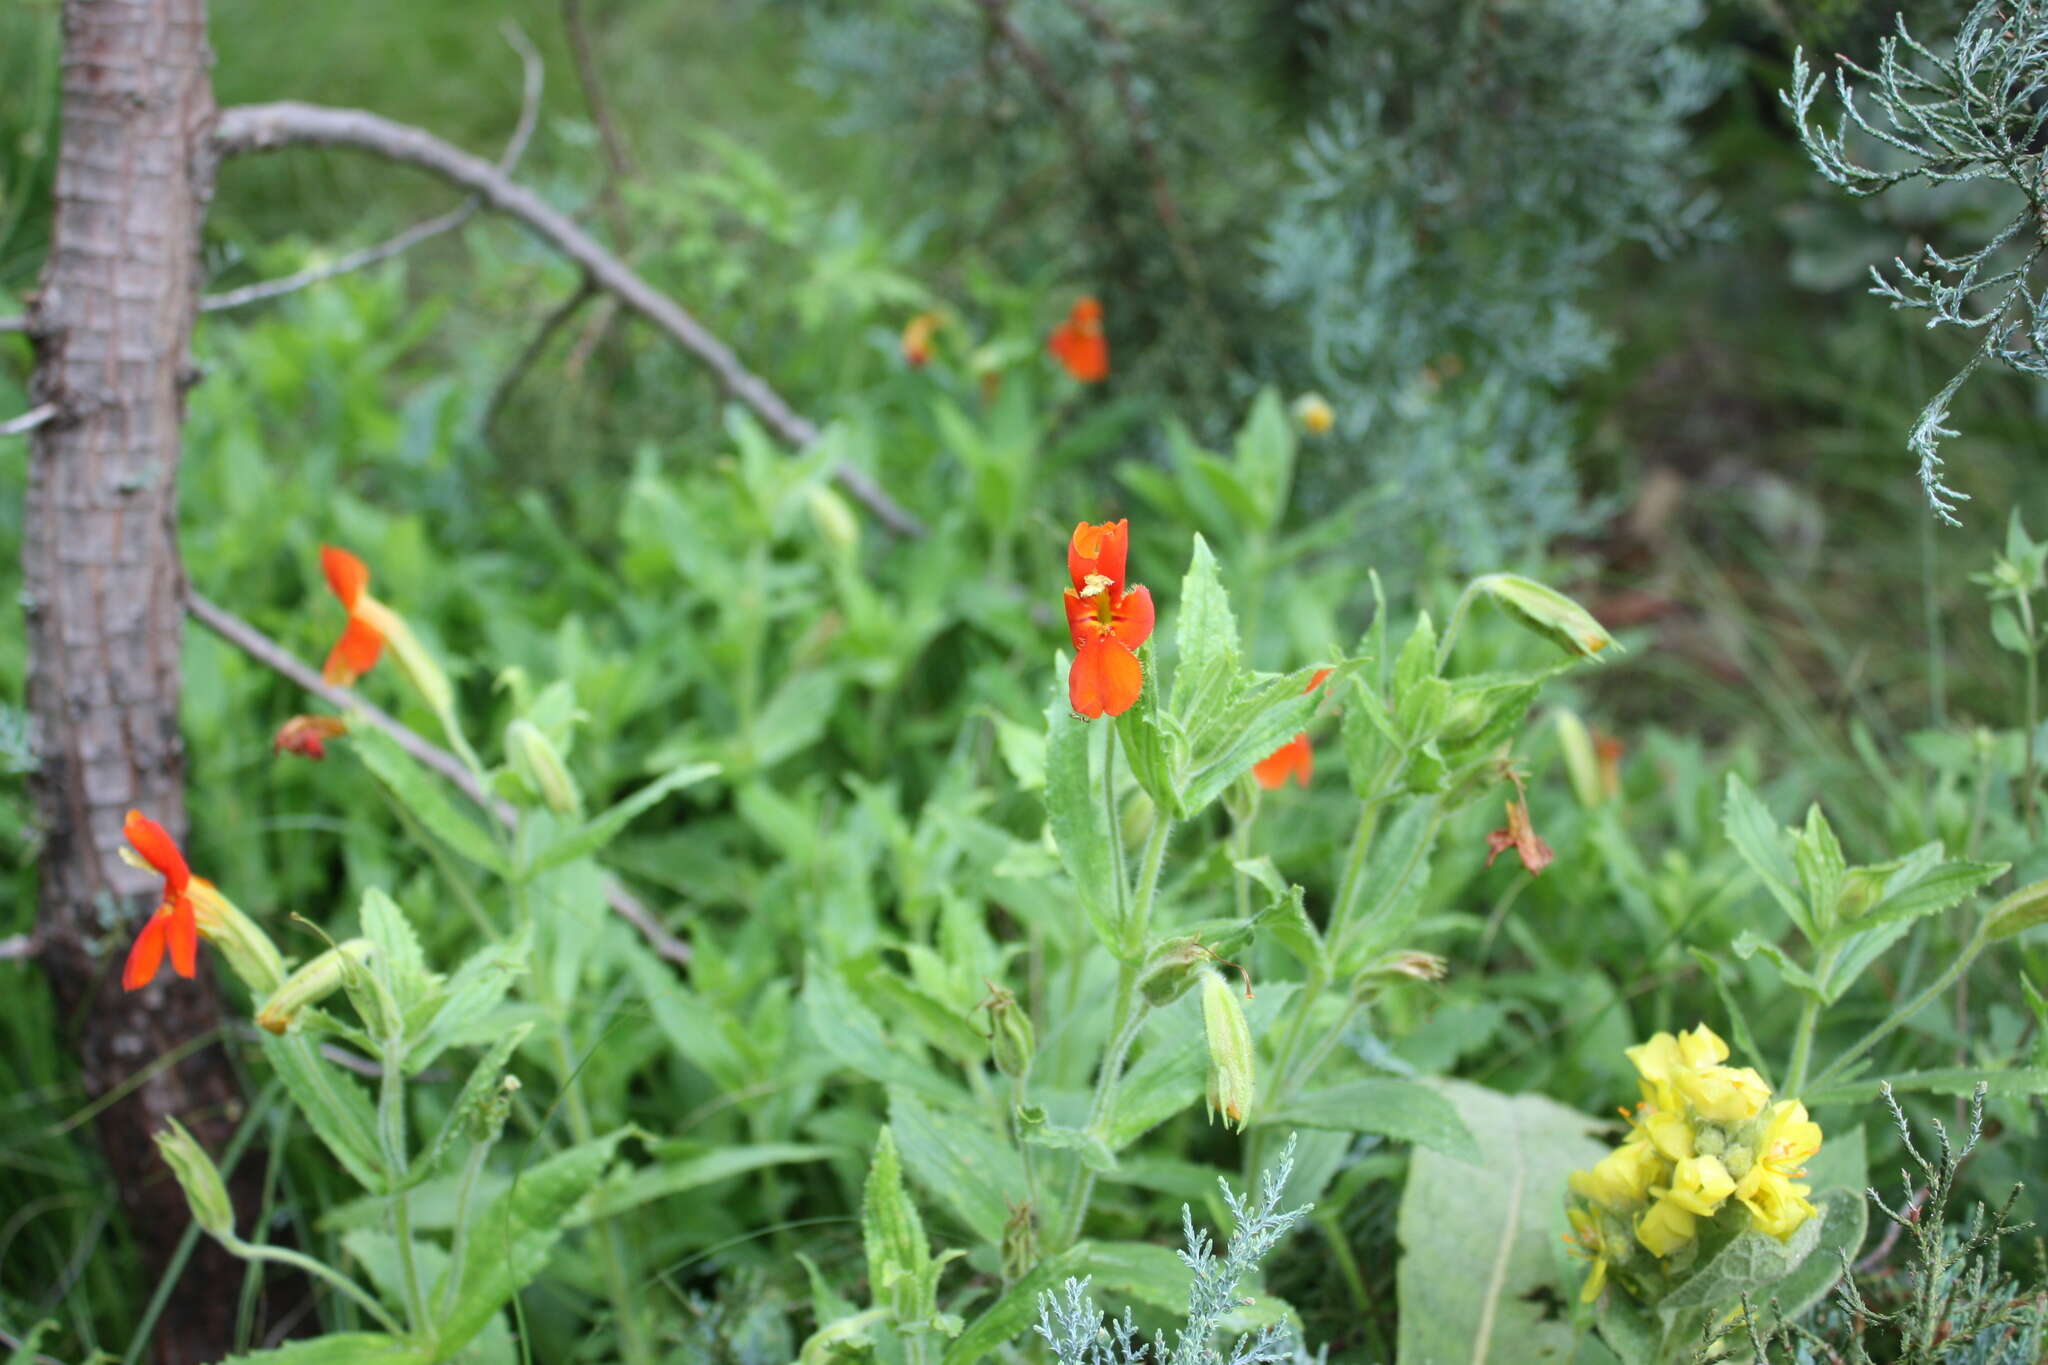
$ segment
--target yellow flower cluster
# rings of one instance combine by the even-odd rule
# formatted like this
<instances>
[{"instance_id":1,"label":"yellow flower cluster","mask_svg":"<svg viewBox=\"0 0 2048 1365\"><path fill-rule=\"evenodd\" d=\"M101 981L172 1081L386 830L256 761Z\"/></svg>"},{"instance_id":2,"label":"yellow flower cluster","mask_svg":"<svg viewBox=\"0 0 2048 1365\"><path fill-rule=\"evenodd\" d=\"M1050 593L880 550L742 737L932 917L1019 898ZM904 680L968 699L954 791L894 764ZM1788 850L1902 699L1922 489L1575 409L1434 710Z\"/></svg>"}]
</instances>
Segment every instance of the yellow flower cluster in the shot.
<instances>
[{"instance_id":1,"label":"yellow flower cluster","mask_svg":"<svg viewBox=\"0 0 2048 1365\"><path fill-rule=\"evenodd\" d=\"M1795 1181L1822 1143L1821 1131L1798 1100L1772 1102L1770 1088L1753 1068L1727 1066L1727 1045L1704 1024L1676 1036L1662 1032L1626 1052L1641 1078L1642 1101L1628 1116L1631 1130L1625 1142L1589 1170L1572 1173L1570 1218L1576 1251L1595 1262L1581 1298L1590 1303L1604 1286L1610 1265L1629 1266L1643 1249L1670 1270L1691 1254L1702 1218L1741 1217L1747 1227L1783 1240L1815 1213L1808 1186Z\"/></svg>"}]
</instances>

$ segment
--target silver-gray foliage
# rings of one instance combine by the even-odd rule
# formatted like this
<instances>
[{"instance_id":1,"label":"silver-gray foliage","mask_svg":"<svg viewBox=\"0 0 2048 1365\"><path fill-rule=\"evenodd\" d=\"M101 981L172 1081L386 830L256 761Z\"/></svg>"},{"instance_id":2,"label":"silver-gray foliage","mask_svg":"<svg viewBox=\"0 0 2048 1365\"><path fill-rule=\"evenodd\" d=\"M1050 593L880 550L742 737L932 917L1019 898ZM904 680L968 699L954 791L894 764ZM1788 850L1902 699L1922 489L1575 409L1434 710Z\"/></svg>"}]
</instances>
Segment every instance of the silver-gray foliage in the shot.
<instances>
[{"instance_id":1,"label":"silver-gray foliage","mask_svg":"<svg viewBox=\"0 0 2048 1365\"><path fill-rule=\"evenodd\" d=\"M1950 325L1981 335L1973 354L1923 408L1907 437L1930 505L1943 522L1958 524L1955 508L1968 497L1947 482L1939 446L1957 431L1949 425L1951 404L1965 382L1988 360L2038 379L2048 379L2048 287L2034 288L2048 243L2048 170L2044 170L2040 142L2048 116L2048 0L1978 0L1963 21L1952 46L1942 51L1915 38L1900 15L1895 35L1882 40L1875 70L1841 57L1832 82L1843 108L1832 130L1813 120L1813 106L1831 81L1795 53L1792 87L1779 96L1792 112L1808 155L1825 179L1857 196L1873 196L1913 179L1936 185L1970 181L2003 182L2018 195L2009 217L1981 243L1968 251L1927 244L1920 267L1895 258L1893 275L1872 266L1873 292L1895 308L1928 312L1928 327ZM1866 82L1874 116L1859 106L1852 76ZM1852 156L1852 137L1867 144Z\"/></svg>"},{"instance_id":2,"label":"silver-gray foliage","mask_svg":"<svg viewBox=\"0 0 2048 1365\"><path fill-rule=\"evenodd\" d=\"M1211 1237L1195 1227L1189 1207L1183 1206L1185 1249L1179 1255L1193 1273L1187 1317L1170 1344L1162 1332L1146 1343L1128 1310L1122 1320L1106 1319L1087 1294L1088 1280L1069 1278L1061 1291L1042 1294L1037 1332L1047 1341L1059 1365L1206 1365L1227 1360L1230 1365L1292 1365L1300 1356L1294 1333L1276 1324L1237 1340L1226 1358L1211 1341L1237 1302L1237 1290L1312 1205L1282 1212L1277 1204L1293 1170L1293 1139L1267 1174L1257 1197L1239 1195L1219 1179L1227 1206L1236 1224L1221 1258L1217 1257Z\"/></svg>"}]
</instances>

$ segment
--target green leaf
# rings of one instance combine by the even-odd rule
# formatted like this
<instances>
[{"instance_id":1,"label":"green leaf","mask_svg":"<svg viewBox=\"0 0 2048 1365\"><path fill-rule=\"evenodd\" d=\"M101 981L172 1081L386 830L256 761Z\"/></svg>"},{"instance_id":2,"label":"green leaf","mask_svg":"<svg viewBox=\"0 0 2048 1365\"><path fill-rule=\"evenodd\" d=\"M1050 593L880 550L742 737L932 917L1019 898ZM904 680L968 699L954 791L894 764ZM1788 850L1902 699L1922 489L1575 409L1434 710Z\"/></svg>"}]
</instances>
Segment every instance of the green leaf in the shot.
<instances>
[{"instance_id":1,"label":"green leaf","mask_svg":"<svg viewBox=\"0 0 2048 1365\"><path fill-rule=\"evenodd\" d=\"M1847 865L1840 844L1817 802L1809 807L1804 828L1795 843L1794 858L1806 902L1811 909L1818 927L1824 930L1832 921L1846 878Z\"/></svg>"},{"instance_id":2,"label":"green leaf","mask_svg":"<svg viewBox=\"0 0 2048 1365\"><path fill-rule=\"evenodd\" d=\"M1846 939L1852 932L1892 923L1905 922L1946 910L2010 869L2007 863L1980 863L1960 860L1944 862L1926 869L1909 862L1889 879L1884 897L1867 911L1844 925L1831 936L1831 944Z\"/></svg>"},{"instance_id":3,"label":"green leaf","mask_svg":"<svg viewBox=\"0 0 2048 1365\"><path fill-rule=\"evenodd\" d=\"M1038 1319L1038 1297L1059 1287L1069 1278L1086 1274L1092 1249L1088 1243L1082 1243L1040 1261L970 1323L948 1347L940 1365L974 1365L997 1357L999 1348L1026 1331Z\"/></svg>"},{"instance_id":4,"label":"green leaf","mask_svg":"<svg viewBox=\"0 0 2048 1365\"><path fill-rule=\"evenodd\" d=\"M1816 940L1816 929L1809 917L1807 907L1793 887L1796 871L1783 846L1783 831L1764 804L1738 775L1730 772L1726 782L1724 808L1724 830L1737 851L1799 930L1810 941Z\"/></svg>"},{"instance_id":5,"label":"green leaf","mask_svg":"<svg viewBox=\"0 0 2048 1365\"><path fill-rule=\"evenodd\" d=\"M430 774L378 728L357 725L350 730L350 750L359 756L391 798L436 838L457 854L501 877L509 876L509 866L499 845L483 826L453 805L440 778Z\"/></svg>"},{"instance_id":6,"label":"green leaf","mask_svg":"<svg viewBox=\"0 0 2048 1365\"><path fill-rule=\"evenodd\" d=\"M1270 531L1276 526L1287 509L1297 449L1296 435L1277 391L1269 385L1258 393L1234 442L1233 455L1239 476L1257 500L1260 515L1255 525Z\"/></svg>"},{"instance_id":7,"label":"green leaf","mask_svg":"<svg viewBox=\"0 0 2048 1365\"><path fill-rule=\"evenodd\" d=\"M1185 743L1178 723L1161 709L1159 676L1154 643L1149 640L1137 651L1145 683L1134 706L1111 722L1136 781L1161 811L1177 819L1187 814L1180 793Z\"/></svg>"},{"instance_id":8,"label":"green leaf","mask_svg":"<svg viewBox=\"0 0 2048 1365\"><path fill-rule=\"evenodd\" d=\"M2036 925L2048 922L2048 880L2041 880L2018 889L2005 896L1989 913L1986 920L1986 933L1991 942L2014 936Z\"/></svg>"},{"instance_id":9,"label":"green leaf","mask_svg":"<svg viewBox=\"0 0 2048 1365\"><path fill-rule=\"evenodd\" d=\"M330 1334L289 1343L282 1347L232 1355L223 1360L222 1365L423 1365L433 1358L427 1348L381 1333L352 1332Z\"/></svg>"},{"instance_id":10,"label":"green leaf","mask_svg":"<svg viewBox=\"0 0 2048 1365\"><path fill-rule=\"evenodd\" d=\"M1980 1081L1986 1085L1988 1094L1995 1097L2025 1097L2048 1094L2048 1066L1994 1070L1965 1066L1839 1081L1810 1091L1801 1097L1811 1108L1826 1104L1869 1102L1878 1096L1881 1083L1888 1080L1894 1091L1969 1096Z\"/></svg>"},{"instance_id":11,"label":"green leaf","mask_svg":"<svg viewBox=\"0 0 2048 1365\"><path fill-rule=\"evenodd\" d=\"M1868 1231L1867 1170L1863 1132L1860 1126L1841 1132L1828 1132L1821 1152L1807 1164L1808 1176L1814 1190L1813 1201L1825 1217L1819 1240L1805 1261L1769 1291L1788 1320L1794 1320L1821 1300L1840 1278L1844 1257L1855 1258Z\"/></svg>"},{"instance_id":12,"label":"green leaf","mask_svg":"<svg viewBox=\"0 0 2048 1365\"><path fill-rule=\"evenodd\" d=\"M313 1132L355 1180L366 1189L379 1192L386 1188L383 1159L377 1139L374 1112L362 1086L351 1076L320 1058L314 1044L302 1033L263 1037L263 1050Z\"/></svg>"},{"instance_id":13,"label":"green leaf","mask_svg":"<svg viewBox=\"0 0 2048 1365\"><path fill-rule=\"evenodd\" d=\"M1219 710L1235 691L1241 666L1238 626L1231 611L1216 560L1199 533L1194 536L1190 564L1183 581L1176 638L1176 659L1170 710L1185 728L1194 733L1202 720Z\"/></svg>"},{"instance_id":14,"label":"green leaf","mask_svg":"<svg viewBox=\"0 0 2048 1365\"><path fill-rule=\"evenodd\" d=\"M1783 1240L1755 1230L1741 1231L1709 1259L1694 1268L1689 1279L1658 1302L1659 1313L1673 1313L1696 1307L1719 1311L1735 1305L1744 1293L1759 1299L1767 1297L1770 1289L1791 1274L1819 1245L1827 1217L1817 1216L1809 1218Z\"/></svg>"},{"instance_id":15,"label":"green leaf","mask_svg":"<svg viewBox=\"0 0 2048 1365\"><path fill-rule=\"evenodd\" d=\"M1434 800L1411 799L1394 819L1385 825L1374 843L1362 881L1367 892L1342 940L1331 945L1338 958L1337 972L1344 977L1356 973L1380 953L1400 945L1420 912L1440 826Z\"/></svg>"},{"instance_id":16,"label":"green leaf","mask_svg":"<svg viewBox=\"0 0 2048 1365\"><path fill-rule=\"evenodd\" d=\"M1186 1314L1193 1275L1179 1253L1168 1246L1135 1242L1097 1242L1089 1251L1086 1270L1092 1288L1113 1304L1133 1300L1157 1309ZM1254 1296L1255 1287L1248 1284L1222 1326L1225 1332L1253 1330L1264 1324L1290 1320L1293 1316L1285 1301L1271 1295Z\"/></svg>"},{"instance_id":17,"label":"green leaf","mask_svg":"<svg viewBox=\"0 0 2048 1365\"><path fill-rule=\"evenodd\" d=\"M1450 1102L1438 1090L1419 1082L1393 1077L1371 1077L1342 1083L1297 1096L1281 1107L1258 1113L1253 1122L1274 1127L1299 1127L1375 1133L1435 1150L1457 1160L1477 1163L1482 1157L1474 1137Z\"/></svg>"},{"instance_id":18,"label":"green leaf","mask_svg":"<svg viewBox=\"0 0 2048 1365\"><path fill-rule=\"evenodd\" d=\"M372 961L372 971L381 976L401 1010L408 1013L426 997L433 984L433 975L427 968L424 953L416 934L400 907L382 890L374 887L365 891L358 911L363 934L374 942L378 949Z\"/></svg>"},{"instance_id":19,"label":"green leaf","mask_svg":"<svg viewBox=\"0 0 2048 1365\"><path fill-rule=\"evenodd\" d=\"M1120 927L1114 918L1117 902L1112 845L1105 806L1091 771L1090 752L1094 728L1072 712L1062 689L1047 707L1044 801L1053 838L1080 903L1101 943L1113 949L1120 943Z\"/></svg>"},{"instance_id":20,"label":"green leaf","mask_svg":"<svg viewBox=\"0 0 2048 1365\"><path fill-rule=\"evenodd\" d=\"M712 763L692 763L674 768L582 825L563 833L533 855L523 870L523 879L530 879L552 869L599 852L621 833L631 821L672 792L704 780L721 772L719 765Z\"/></svg>"},{"instance_id":21,"label":"green leaf","mask_svg":"<svg viewBox=\"0 0 2048 1365\"><path fill-rule=\"evenodd\" d=\"M408 1050L406 1064L409 1072L416 1074L437 1059L446 1048L461 1041L464 1034L500 1005L514 980L526 973L531 929L523 925L512 939L479 948L458 967L441 994L440 1006Z\"/></svg>"},{"instance_id":22,"label":"green leaf","mask_svg":"<svg viewBox=\"0 0 2048 1365\"><path fill-rule=\"evenodd\" d=\"M632 1170L625 1179L608 1182L568 1221L570 1227L613 1216L645 1204L771 1166L816 1162L838 1154L838 1148L805 1144L770 1142L721 1147L683 1160L667 1160Z\"/></svg>"},{"instance_id":23,"label":"green leaf","mask_svg":"<svg viewBox=\"0 0 2048 1365\"><path fill-rule=\"evenodd\" d=\"M2022 656L2032 653L2032 646L2011 607L2002 602L1993 606L1991 614L1991 625L1994 638L1999 645L2009 651Z\"/></svg>"},{"instance_id":24,"label":"green leaf","mask_svg":"<svg viewBox=\"0 0 2048 1365\"><path fill-rule=\"evenodd\" d=\"M1447 1080L1442 1090L1479 1144L1481 1160L1466 1163L1424 1147L1415 1151L1397 1225L1403 1255L1397 1274L1400 1316L1399 1360L1444 1365L1517 1365L1538 1359L1571 1359L1574 1329L1566 1318L1552 1315L1545 1302L1555 1295L1553 1247L1568 1174L1600 1160L1607 1148L1590 1135L1596 1124L1585 1116L1536 1094L1509 1097L1470 1083Z\"/></svg>"},{"instance_id":25,"label":"green leaf","mask_svg":"<svg viewBox=\"0 0 2048 1365\"><path fill-rule=\"evenodd\" d=\"M812 1031L826 1051L843 1064L861 1074L894 1087L907 1087L943 1103L958 1100L958 1090L917 1059L915 1052L896 1045L886 1034L877 1018L847 985L839 969L814 958L808 965L802 997Z\"/></svg>"},{"instance_id":26,"label":"green leaf","mask_svg":"<svg viewBox=\"0 0 2048 1365\"><path fill-rule=\"evenodd\" d=\"M1048 1123L1042 1110L1034 1109L1017 1111L1019 1137L1025 1142L1054 1149L1073 1151L1088 1168L1099 1173L1114 1172L1118 1164L1116 1156L1098 1136L1086 1130L1066 1127Z\"/></svg>"},{"instance_id":27,"label":"green leaf","mask_svg":"<svg viewBox=\"0 0 2048 1365\"><path fill-rule=\"evenodd\" d=\"M905 1088L890 1088L890 1124L907 1170L928 1193L948 1206L966 1227L991 1246L1000 1246L1009 1209L1029 1196L1018 1154L982 1123L929 1108Z\"/></svg>"},{"instance_id":28,"label":"green leaf","mask_svg":"<svg viewBox=\"0 0 2048 1365\"><path fill-rule=\"evenodd\" d=\"M1176 801L1182 818L1191 817L1219 796L1232 783L1306 727L1323 697L1307 689L1321 666L1309 666L1284 675L1251 674L1226 705L1193 719L1189 727L1195 753L1194 765ZM1339 686L1353 665L1337 664L1331 681Z\"/></svg>"},{"instance_id":29,"label":"green leaf","mask_svg":"<svg viewBox=\"0 0 2048 1365\"><path fill-rule=\"evenodd\" d=\"M1203 1098L1207 1053L1199 1028L1191 1028L1180 1034L1155 1042L1125 1076L1100 1137L1112 1152L1120 1151L1161 1123Z\"/></svg>"},{"instance_id":30,"label":"green leaf","mask_svg":"<svg viewBox=\"0 0 2048 1365\"><path fill-rule=\"evenodd\" d=\"M1437 639L1430 613L1425 611L1419 614L1418 619L1395 661L1391 692L1397 707L1406 694L1425 679L1437 676L1436 659Z\"/></svg>"},{"instance_id":31,"label":"green leaf","mask_svg":"<svg viewBox=\"0 0 2048 1365\"><path fill-rule=\"evenodd\" d=\"M1254 916L1254 928L1268 932L1304 966L1316 967L1324 961L1324 946L1321 933L1306 911L1304 889L1285 880L1270 857L1263 855L1255 859L1234 860L1233 867L1268 893L1267 905Z\"/></svg>"},{"instance_id":32,"label":"green leaf","mask_svg":"<svg viewBox=\"0 0 2048 1365\"><path fill-rule=\"evenodd\" d=\"M476 1063L444 1120L417 1161L412 1163L409 1174L412 1183L416 1184L428 1177L441 1158L454 1148L457 1141L464 1136L472 1119L497 1092L511 1055L534 1027L529 1021L515 1025L498 1038Z\"/></svg>"},{"instance_id":33,"label":"green leaf","mask_svg":"<svg viewBox=\"0 0 2048 1365\"><path fill-rule=\"evenodd\" d=\"M1781 946L1751 930L1744 929L1730 945L1737 957L1746 960L1760 952L1776 967L1787 984L1816 998L1824 998L1825 992L1821 983L1806 970L1795 963Z\"/></svg>"},{"instance_id":34,"label":"green leaf","mask_svg":"<svg viewBox=\"0 0 2048 1365\"><path fill-rule=\"evenodd\" d=\"M523 1170L474 1220L463 1262L447 1273L456 1276L453 1306L439 1324L431 1360L447 1361L491 1322L517 1292L544 1269L550 1254L574 1208L601 1180L627 1130L623 1130L571 1147ZM437 1284L429 1301L438 1301L445 1284Z\"/></svg>"}]
</instances>

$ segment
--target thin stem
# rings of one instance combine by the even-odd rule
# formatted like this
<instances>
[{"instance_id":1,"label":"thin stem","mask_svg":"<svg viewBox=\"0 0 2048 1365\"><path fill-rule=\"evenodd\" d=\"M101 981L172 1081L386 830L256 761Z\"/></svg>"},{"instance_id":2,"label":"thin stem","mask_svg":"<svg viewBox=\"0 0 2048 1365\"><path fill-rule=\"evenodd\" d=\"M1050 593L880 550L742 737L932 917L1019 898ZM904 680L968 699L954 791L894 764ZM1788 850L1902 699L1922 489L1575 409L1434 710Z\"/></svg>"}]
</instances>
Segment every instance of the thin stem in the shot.
<instances>
[{"instance_id":1,"label":"thin stem","mask_svg":"<svg viewBox=\"0 0 2048 1365\"><path fill-rule=\"evenodd\" d=\"M1101 1066L1084 1131L1099 1135L1099 1127L1113 1111L1127 1057L1150 1009L1137 988L1137 965L1126 962L1119 967L1119 981L1110 1042ZM1058 1247L1072 1246L1082 1231L1095 1180L1095 1172L1077 1158L1074 1177L1070 1183Z\"/></svg>"},{"instance_id":2,"label":"thin stem","mask_svg":"<svg viewBox=\"0 0 2048 1365\"><path fill-rule=\"evenodd\" d=\"M2025 657L2025 690L2026 726L2023 738L2024 768L2024 816L2029 838L2035 837L2037 830L2036 789L2037 783L2036 734L2039 723L2038 688L2039 660L2030 593L2021 593L2017 598L2024 635L2029 647Z\"/></svg>"},{"instance_id":3,"label":"thin stem","mask_svg":"<svg viewBox=\"0 0 2048 1365\"><path fill-rule=\"evenodd\" d=\"M1438 674L1442 673L1449 661L1452 649L1478 591L1482 580L1476 579L1467 584L1456 601L1453 610L1439 639L1435 667Z\"/></svg>"},{"instance_id":4,"label":"thin stem","mask_svg":"<svg viewBox=\"0 0 2048 1365\"><path fill-rule=\"evenodd\" d=\"M394 1236L399 1256L407 1314L415 1331L428 1332L432 1323L415 1253L410 1205L409 1164L404 1135L404 1072L405 1042L402 1032L395 1032L383 1039L379 1059L382 1070L377 1114L379 1139L390 1193Z\"/></svg>"},{"instance_id":5,"label":"thin stem","mask_svg":"<svg viewBox=\"0 0 2048 1365\"><path fill-rule=\"evenodd\" d=\"M1155 811L1154 821L1141 856L1139 885L1127 924L1126 939L1127 950L1133 958L1142 958L1147 946L1149 927L1172 825L1172 821L1162 812Z\"/></svg>"},{"instance_id":6,"label":"thin stem","mask_svg":"<svg viewBox=\"0 0 2048 1365\"><path fill-rule=\"evenodd\" d=\"M451 1309L455 1290L460 1282L468 1237L468 1210L480 1172L492 1143L487 1141L476 1141L471 1146L465 1161L458 1188L452 1232L450 1257L443 1287L437 1302L438 1311L444 1315Z\"/></svg>"},{"instance_id":7,"label":"thin stem","mask_svg":"<svg viewBox=\"0 0 2048 1365\"><path fill-rule=\"evenodd\" d=\"M1104 813L1111 855L1112 921L1117 927L1125 945L1129 944L1129 887L1120 808L1117 797L1115 770L1120 738L1113 726L1103 727L1106 738L1102 775Z\"/></svg>"},{"instance_id":8,"label":"thin stem","mask_svg":"<svg viewBox=\"0 0 2048 1365\"><path fill-rule=\"evenodd\" d=\"M247 1243L231 1234L222 1243L233 1253L246 1259L266 1261L288 1266L326 1282L344 1294L362 1308L388 1332L395 1336L405 1336L403 1329L370 1294L350 1278L315 1258L287 1248Z\"/></svg>"},{"instance_id":9,"label":"thin stem","mask_svg":"<svg viewBox=\"0 0 2048 1365\"><path fill-rule=\"evenodd\" d=\"M1979 930L1945 970L1906 1005L1898 1009L1837 1057L1812 1080L1811 1087L1818 1090L1856 1059L1942 994L1969 968L1986 944L1981 923ZM1787 1090L1798 1089L1788 1085Z\"/></svg>"}]
</instances>

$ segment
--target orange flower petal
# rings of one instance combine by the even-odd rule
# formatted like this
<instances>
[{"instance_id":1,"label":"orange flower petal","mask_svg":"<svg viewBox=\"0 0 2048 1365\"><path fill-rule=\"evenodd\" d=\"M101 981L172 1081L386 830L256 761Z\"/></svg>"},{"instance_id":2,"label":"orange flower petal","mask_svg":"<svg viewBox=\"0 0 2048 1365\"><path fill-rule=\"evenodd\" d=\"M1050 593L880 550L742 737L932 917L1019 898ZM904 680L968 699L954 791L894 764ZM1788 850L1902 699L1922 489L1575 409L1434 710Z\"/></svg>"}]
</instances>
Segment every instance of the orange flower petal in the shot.
<instances>
[{"instance_id":1,"label":"orange flower petal","mask_svg":"<svg viewBox=\"0 0 2048 1365\"><path fill-rule=\"evenodd\" d=\"M1304 691L1311 692L1321 685L1334 672L1333 668L1326 667L1318 670L1312 677Z\"/></svg>"},{"instance_id":2,"label":"orange flower petal","mask_svg":"<svg viewBox=\"0 0 2048 1365\"><path fill-rule=\"evenodd\" d=\"M168 917L160 913L152 913L135 940L125 964L122 981L124 990L134 991L148 984L156 975L164 954Z\"/></svg>"},{"instance_id":3,"label":"orange flower petal","mask_svg":"<svg viewBox=\"0 0 2048 1365\"><path fill-rule=\"evenodd\" d=\"M1048 349L1077 381L1085 383L1099 382L1107 376L1109 365L1107 343L1101 328L1102 307L1093 296L1085 296L1074 304L1066 321L1054 329L1048 339Z\"/></svg>"},{"instance_id":4,"label":"orange flower petal","mask_svg":"<svg viewBox=\"0 0 2048 1365\"><path fill-rule=\"evenodd\" d=\"M1103 636L1086 643L1078 651L1069 673L1070 704L1077 714L1090 719L1104 715L1117 716L1128 710L1138 700L1143 684L1142 668L1135 654L1113 638Z\"/></svg>"},{"instance_id":5,"label":"orange flower petal","mask_svg":"<svg viewBox=\"0 0 2048 1365\"><path fill-rule=\"evenodd\" d=\"M124 836L149 865L165 878L167 892L173 895L182 894L190 880L189 867L177 844L161 824L131 809L124 823Z\"/></svg>"},{"instance_id":6,"label":"orange flower petal","mask_svg":"<svg viewBox=\"0 0 2048 1365\"><path fill-rule=\"evenodd\" d=\"M348 685L375 665L380 655L383 639L380 633L361 618L351 616L343 634L329 655L323 667L323 678L331 684Z\"/></svg>"},{"instance_id":7,"label":"orange flower petal","mask_svg":"<svg viewBox=\"0 0 2048 1365\"><path fill-rule=\"evenodd\" d=\"M165 936L173 969L179 975L188 979L195 977L197 965L198 937L195 909L189 897L180 896L167 916L157 916L167 921Z\"/></svg>"},{"instance_id":8,"label":"orange flower petal","mask_svg":"<svg viewBox=\"0 0 2048 1365\"><path fill-rule=\"evenodd\" d=\"M1109 580L1109 592L1123 592L1129 545L1129 529L1128 518L1113 523L1091 524L1084 522L1077 524L1071 538L1068 553L1068 565L1074 589L1086 588L1089 575L1098 574Z\"/></svg>"},{"instance_id":9,"label":"orange flower petal","mask_svg":"<svg viewBox=\"0 0 2048 1365\"><path fill-rule=\"evenodd\" d=\"M351 611L369 583L369 572L364 562L350 552L331 546L323 545L320 552L322 567L332 592Z\"/></svg>"},{"instance_id":10,"label":"orange flower petal","mask_svg":"<svg viewBox=\"0 0 2048 1365\"><path fill-rule=\"evenodd\" d=\"M1282 786L1292 777L1303 788L1309 785L1313 771L1313 756L1307 733L1304 731L1253 766L1254 777L1263 788L1276 789Z\"/></svg>"},{"instance_id":11,"label":"orange flower petal","mask_svg":"<svg viewBox=\"0 0 2048 1365\"><path fill-rule=\"evenodd\" d=\"M1064 593L1064 604L1073 645L1078 651L1090 641L1099 637L1105 631L1092 600L1083 598L1075 590L1069 589Z\"/></svg>"},{"instance_id":12,"label":"orange flower petal","mask_svg":"<svg viewBox=\"0 0 2048 1365\"><path fill-rule=\"evenodd\" d=\"M1133 652L1145 643L1154 629L1156 614L1154 604L1148 589L1141 585L1134 587L1119 598L1113 610L1111 632L1116 639Z\"/></svg>"}]
</instances>

